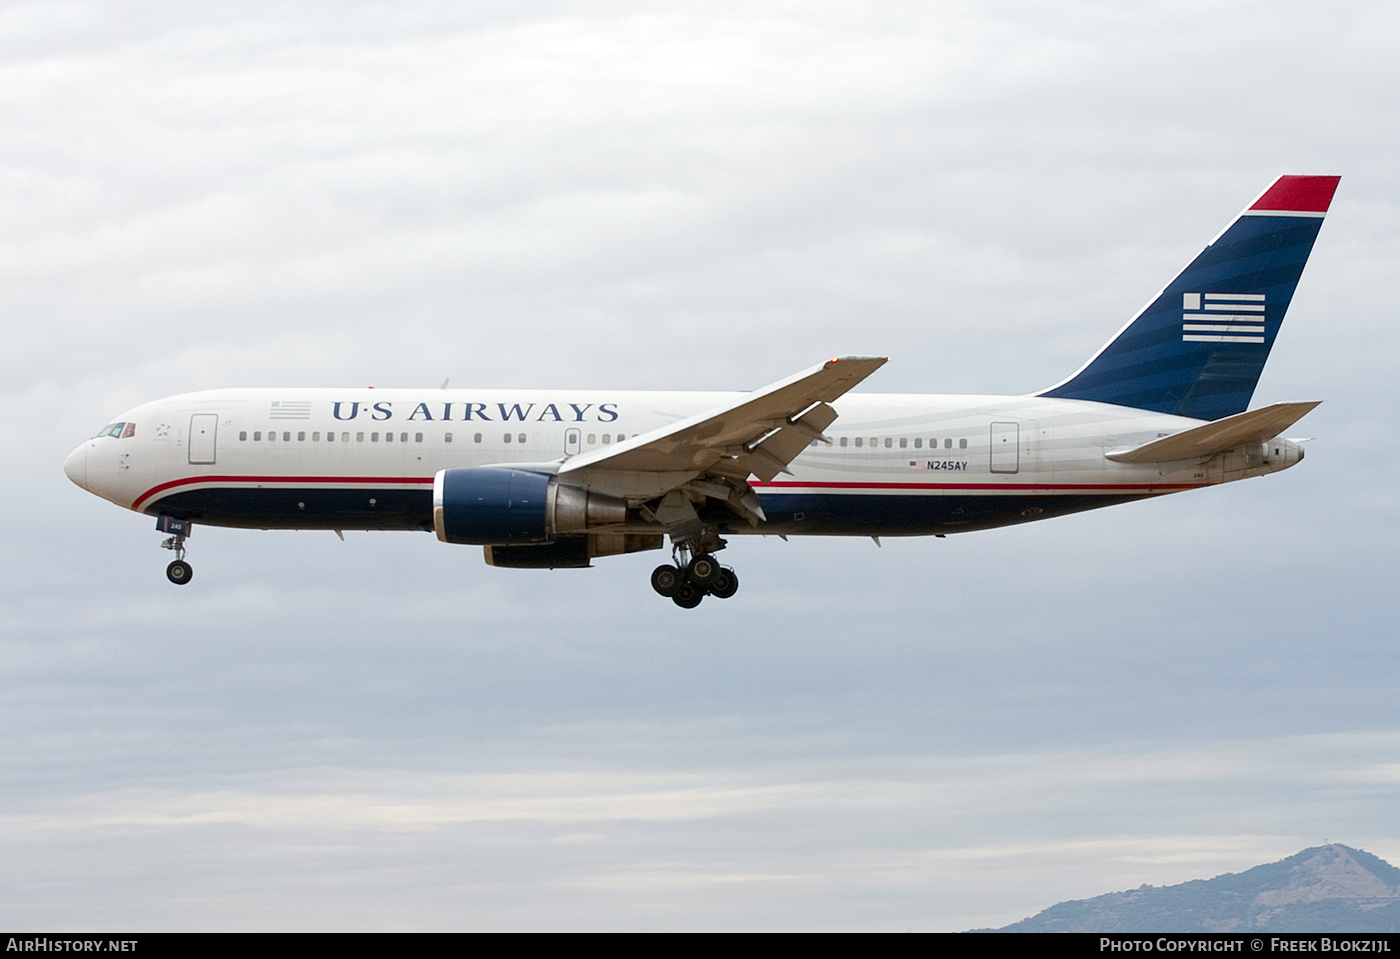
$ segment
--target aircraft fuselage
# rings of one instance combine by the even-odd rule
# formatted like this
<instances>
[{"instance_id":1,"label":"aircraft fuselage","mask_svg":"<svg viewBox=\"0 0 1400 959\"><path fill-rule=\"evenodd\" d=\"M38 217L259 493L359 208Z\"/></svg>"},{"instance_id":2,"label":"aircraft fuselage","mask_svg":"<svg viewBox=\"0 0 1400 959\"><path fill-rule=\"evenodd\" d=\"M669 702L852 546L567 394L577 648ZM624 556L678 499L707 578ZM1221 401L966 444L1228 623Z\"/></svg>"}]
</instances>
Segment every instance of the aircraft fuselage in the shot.
<instances>
[{"instance_id":1,"label":"aircraft fuselage","mask_svg":"<svg viewBox=\"0 0 1400 959\"><path fill-rule=\"evenodd\" d=\"M744 396L734 393L359 389L241 389L190 393L142 405L122 415L134 435L94 437L75 450L64 467L77 484L125 508L214 526L307 529L431 530L433 477L440 470L496 465L537 466L607 447ZM1199 420L1098 403L1024 396L849 394L832 404L840 416L828 431L830 445L814 439L773 481L753 483L767 520L755 527L712 509L724 532L878 536L945 534L1007 525L1274 472L1298 462L1302 452L1289 441L1259 444L1257 450L1166 463L1132 464L1110 461L1104 454L1203 425ZM664 530L635 518L631 531Z\"/></svg>"}]
</instances>

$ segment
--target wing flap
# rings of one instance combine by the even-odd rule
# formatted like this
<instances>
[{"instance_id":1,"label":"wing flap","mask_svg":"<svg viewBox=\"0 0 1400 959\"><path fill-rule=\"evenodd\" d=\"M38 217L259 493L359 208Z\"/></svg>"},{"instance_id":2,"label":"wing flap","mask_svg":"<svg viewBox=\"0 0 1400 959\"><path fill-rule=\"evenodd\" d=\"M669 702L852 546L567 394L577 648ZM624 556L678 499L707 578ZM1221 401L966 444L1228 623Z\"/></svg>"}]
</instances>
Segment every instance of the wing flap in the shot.
<instances>
[{"instance_id":1,"label":"wing flap","mask_svg":"<svg viewBox=\"0 0 1400 959\"><path fill-rule=\"evenodd\" d=\"M1112 450L1104 455L1111 461L1126 463L1146 463L1176 461L1204 457L1253 443L1261 443L1278 435L1319 405L1320 401L1277 404L1227 417L1128 449Z\"/></svg>"}]
</instances>

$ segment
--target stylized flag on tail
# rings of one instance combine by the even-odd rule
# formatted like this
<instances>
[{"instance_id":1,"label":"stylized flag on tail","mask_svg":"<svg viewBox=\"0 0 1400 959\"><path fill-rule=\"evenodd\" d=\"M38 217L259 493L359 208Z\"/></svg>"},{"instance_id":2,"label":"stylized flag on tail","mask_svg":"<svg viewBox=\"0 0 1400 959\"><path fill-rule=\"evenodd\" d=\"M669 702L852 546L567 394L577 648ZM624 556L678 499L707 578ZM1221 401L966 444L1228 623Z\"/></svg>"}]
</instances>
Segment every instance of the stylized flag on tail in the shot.
<instances>
[{"instance_id":1,"label":"stylized flag on tail","mask_svg":"<svg viewBox=\"0 0 1400 959\"><path fill-rule=\"evenodd\" d=\"M1191 342L1264 343L1265 294L1233 293L1185 293L1183 297L1183 340Z\"/></svg>"}]
</instances>

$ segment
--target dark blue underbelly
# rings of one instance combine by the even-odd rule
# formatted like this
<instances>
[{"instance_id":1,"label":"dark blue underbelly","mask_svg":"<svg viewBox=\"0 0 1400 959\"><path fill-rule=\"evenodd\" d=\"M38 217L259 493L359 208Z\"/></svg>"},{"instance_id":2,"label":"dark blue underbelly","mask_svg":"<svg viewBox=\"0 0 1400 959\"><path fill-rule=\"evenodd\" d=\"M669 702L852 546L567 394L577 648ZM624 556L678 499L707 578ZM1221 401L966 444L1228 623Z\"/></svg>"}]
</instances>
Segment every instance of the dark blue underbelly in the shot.
<instances>
[{"instance_id":1,"label":"dark blue underbelly","mask_svg":"<svg viewBox=\"0 0 1400 959\"><path fill-rule=\"evenodd\" d=\"M894 495L764 492L760 497L768 522L755 529L723 506L709 505L701 514L727 534L762 533L790 535L932 535L984 529L1042 519L1143 498L1136 494L978 495ZM294 489L226 487L185 491L166 496L146 507L145 512L190 520L205 525L270 529L432 530L432 489L333 489L316 488Z\"/></svg>"}]
</instances>

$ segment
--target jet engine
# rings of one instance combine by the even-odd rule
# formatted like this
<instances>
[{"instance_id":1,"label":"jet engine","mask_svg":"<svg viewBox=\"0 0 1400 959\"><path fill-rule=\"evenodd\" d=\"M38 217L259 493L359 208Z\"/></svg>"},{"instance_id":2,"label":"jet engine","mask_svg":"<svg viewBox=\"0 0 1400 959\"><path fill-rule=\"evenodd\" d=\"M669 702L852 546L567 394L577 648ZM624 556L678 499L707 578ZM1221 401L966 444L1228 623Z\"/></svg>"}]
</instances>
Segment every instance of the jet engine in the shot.
<instances>
[{"instance_id":1,"label":"jet engine","mask_svg":"<svg viewBox=\"0 0 1400 959\"><path fill-rule=\"evenodd\" d=\"M603 528L624 526L628 517L625 500L560 483L556 477L535 471L505 467L443 469L435 475L433 490L433 517L436 536L444 542L469 545L504 546L550 543L558 536L586 533Z\"/></svg>"}]
</instances>

